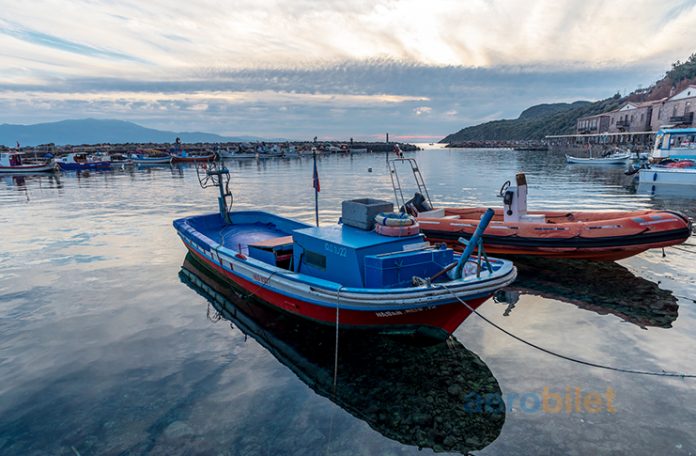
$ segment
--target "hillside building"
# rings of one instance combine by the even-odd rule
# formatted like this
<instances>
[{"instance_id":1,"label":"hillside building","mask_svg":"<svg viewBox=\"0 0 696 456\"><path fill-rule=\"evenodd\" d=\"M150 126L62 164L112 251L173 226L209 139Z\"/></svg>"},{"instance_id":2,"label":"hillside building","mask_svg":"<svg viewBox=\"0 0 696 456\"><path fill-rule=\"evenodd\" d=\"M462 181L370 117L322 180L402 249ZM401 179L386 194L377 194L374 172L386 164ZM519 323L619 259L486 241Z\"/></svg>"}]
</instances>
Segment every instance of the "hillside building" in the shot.
<instances>
[{"instance_id":1,"label":"hillside building","mask_svg":"<svg viewBox=\"0 0 696 456\"><path fill-rule=\"evenodd\" d=\"M653 117L651 122L652 128L655 131L664 126L683 127L694 127L694 111L696 111L696 85L689 85L681 91L670 97L664 100L660 100L660 104L653 109Z\"/></svg>"},{"instance_id":2,"label":"hillside building","mask_svg":"<svg viewBox=\"0 0 696 456\"><path fill-rule=\"evenodd\" d=\"M608 133L622 133L645 132L651 131L651 121L654 102L628 102L620 108L606 114L609 116L609 124Z\"/></svg>"},{"instance_id":3,"label":"hillside building","mask_svg":"<svg viewBox=\"0 0 696 456\"><path fill-rule=\"evenodd\" d=\"M576 134L581 135L589 134L655 132L661 127L673 126L677 127L694 127L694 111L696 111L696 85L690 85L684 89L668 98L644 102L627 102L618 109L609 112L591 116L582 117L577 120L576 129Z\"/></svg>"},{"instance_id":4,"label":"hillside building","mask_svg":"<svg viewBox=\"0 0 696 456\"><path fill-rule=\"evenodd\" d=\"M579 118L577 122L577 129L576 127L577 134L594 134L607 132L609 128L610 116L606 114L599 114L597 115L587 116Z\"/></svg>"}]
</instances>

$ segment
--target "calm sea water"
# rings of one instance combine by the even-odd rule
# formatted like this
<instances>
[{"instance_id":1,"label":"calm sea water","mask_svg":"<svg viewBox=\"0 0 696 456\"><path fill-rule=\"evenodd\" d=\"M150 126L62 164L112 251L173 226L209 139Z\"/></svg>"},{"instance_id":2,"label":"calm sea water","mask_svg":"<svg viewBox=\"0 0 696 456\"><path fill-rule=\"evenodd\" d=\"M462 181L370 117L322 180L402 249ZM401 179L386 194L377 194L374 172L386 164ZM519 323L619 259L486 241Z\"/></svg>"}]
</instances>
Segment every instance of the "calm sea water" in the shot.
<instances>
[{"instance_id":1,"label":"calm sea water","mask_svg":"<svg viewBox=\"0 0 696 456\"><path fill-rule=\"evenodd\" d=\"M486 454L696 454L696 380L632 375L578 365L531 349L473 316L458 329L450 343L423 347L388 338L340 334L338 371L334 371L334 333L275 314L229 294L211 278L196 273L172 227L172 219L215 209L215 191L199 189L194 167L118 169L114 172L0 179L0 453L4 455L61 454L429 454L435 451ZM652 251L616 264L593 265L557 262L520 263L520 280L480 309L487 318L533 343L593 362L643 370L696 373L696 239L682 250ZM672 208L696 217L696 194L636 192L620 169L567 166L559 155L503 150L427 150L416 153L433 200L441 205L499 205L496 194L502 183L523 170L529 178L531 207L555 209ZM230 163L236 209L258 208L313 222L312 160L304 159ZM336 222L343 199L367 196L393 200L383 155L321 157L320 221ZM250 311L250 319L234 312L239 308Z\"/></svg>"}]
</instances>

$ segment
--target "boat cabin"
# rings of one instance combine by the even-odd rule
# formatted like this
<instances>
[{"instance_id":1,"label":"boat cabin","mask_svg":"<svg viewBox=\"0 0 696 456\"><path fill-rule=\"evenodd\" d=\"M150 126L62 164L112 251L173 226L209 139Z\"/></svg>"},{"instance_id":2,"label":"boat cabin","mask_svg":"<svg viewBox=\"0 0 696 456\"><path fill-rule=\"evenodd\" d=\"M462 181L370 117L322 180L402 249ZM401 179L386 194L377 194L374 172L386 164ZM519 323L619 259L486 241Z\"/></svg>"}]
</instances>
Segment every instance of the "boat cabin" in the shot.
<instances>
[{"instance_id":1,"label":"boat cabin","mask_svg":"<svg viewBox=\"0 0 696 456\"><path fill-rule=\"evenodd\" d=\"M189 224L200 235L209 239L194 243L194 248L204 245L218 245L232 250L235 255L260 261L269 265L352 288L396 288L410 285L414 276L425 278L432 277L454 261L454 251L450 248L432 248L421 234L398 237L379 234L372 229L374 222L361 228L344 224L316 227L261 211L231 212L232 223L226 225L219 213L183 219L174 223ZM213 257L213 250L203 249L203 255Z\"/></svg>"},{"instance_id":2,"label":"boat cabin","mask_svg":"<svg viewBox=\"0 0 696 456\"><path fill-rule=\"evenodd\" d=\"M674 158L692 158L696 153L696 128L678 128L674 129L660 129L656 134L655 143L652 155L653 159Z\"/></svg>"},{"instance_id":3,"label":"boat cabin","mask_svg":"<svg viewBox=\"0 0 696 456\"><path fill-rule=\"evenodd\" d=\"M20 166L24 163L22 163L21 155L17 153L0 153L0 166L5 167L9 167Z\"/></svg>"},{"instance_id":4,"label":"boat cabin","mask_svg":"<svg viewBox=\"0 0 696 456\"><path fill-rule=\"evenodd\" d=\"M325 227L311 227L293 231L294 248L293 253L294 271L341 284L348 287L373 288L388 288L409 285L414 276L429 278L453 262L453 251L449 249L430 249L422 234L402 237L391 237L347 225L336 225Z\"/></svg>"}]
</instances>

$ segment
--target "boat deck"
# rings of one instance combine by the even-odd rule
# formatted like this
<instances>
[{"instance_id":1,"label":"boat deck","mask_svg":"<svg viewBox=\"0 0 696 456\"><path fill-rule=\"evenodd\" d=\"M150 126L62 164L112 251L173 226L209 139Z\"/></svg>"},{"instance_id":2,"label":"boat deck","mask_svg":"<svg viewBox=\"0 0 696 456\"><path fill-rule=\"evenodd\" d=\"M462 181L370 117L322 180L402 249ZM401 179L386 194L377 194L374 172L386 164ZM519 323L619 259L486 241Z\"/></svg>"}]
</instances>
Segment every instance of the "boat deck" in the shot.
<instances>
[{"instance_id":1,"label":"boat deck","mask_svg":"<svg viewBox=\"0 0 696 456\"><path fill-rule=\"evenodd\" d=\"M386 244L402 243L406 241L411 242L421 240L419 234L403 237L395 237L385 236L372 231L364 230L345 225L329 225L331 226L312 227L296 230L296 234L320 241L326 241L336 245L344 246L351 249L361 249Z\"/></svg>"},{"instance_id":2,"label":"boat deck","mask_svg":"<svg viewBox=\"0 0 696 456\"><path fill-rule=\"evenodd\" d=\"M248 246L262 244L272 239L285 237L290 234L278 229L274 224L260 223L243 223L239 224L233 224L225 227L216 233L212 232L207 233L208 237L223 245L238 250L241 248L242 253L248 254Z\"/></svg>"}]
</instances>

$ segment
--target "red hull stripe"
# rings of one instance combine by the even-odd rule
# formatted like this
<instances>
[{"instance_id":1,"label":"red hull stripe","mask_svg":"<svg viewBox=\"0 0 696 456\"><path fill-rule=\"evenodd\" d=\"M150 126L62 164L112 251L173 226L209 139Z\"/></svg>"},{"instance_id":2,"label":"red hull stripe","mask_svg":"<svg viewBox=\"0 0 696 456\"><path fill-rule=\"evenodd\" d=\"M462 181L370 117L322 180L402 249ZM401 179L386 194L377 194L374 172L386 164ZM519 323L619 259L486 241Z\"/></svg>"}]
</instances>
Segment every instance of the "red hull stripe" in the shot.
<instances>
[{"instance_id":1,"label":"red hull stripe","mask_svg":"<svg viewBox=\"0 0 696 456\"><path fill-rule=\"evenodd\" d=\"M360 311L344 309L339 312L339 322L341 326L378 329L389 331L389 329L422 327L427 328L435 328L450 334L472 313L465 306L459 303L453 303L431 307L426 307L417 309L381 312L369 311ZM272 306L308 319L328 324L334 325L336 321L336 309L313 304L284 295L258 285L226 271L195 250L186 246L196 258L223 278L259 298ZM488 299L488 296L467 301L468 305L475 309Z\"/></svg>"}]
</instances>

